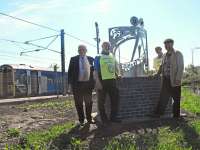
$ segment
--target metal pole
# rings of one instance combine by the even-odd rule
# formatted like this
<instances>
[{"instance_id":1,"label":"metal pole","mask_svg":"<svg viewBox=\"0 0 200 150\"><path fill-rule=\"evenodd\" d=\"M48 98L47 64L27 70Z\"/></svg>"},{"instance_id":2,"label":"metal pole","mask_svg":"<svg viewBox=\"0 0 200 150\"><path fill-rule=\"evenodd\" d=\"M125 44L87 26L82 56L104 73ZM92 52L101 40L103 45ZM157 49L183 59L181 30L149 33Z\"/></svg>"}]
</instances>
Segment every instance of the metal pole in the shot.
<instances>
[{"instance_id":1,"label":"metal pole","mask_svg":"<svg viewBox=\"0 0 200 150\"><path fill-rule=\"evenodd\" d=\"M200 47L196 47L192 49L192 64L194 67L194 50L200 50Z\"/></svg>"},{"instance_id":2,"label":"metal pole","mask_svg":"<svg viewBox=\"0 0 200 150\"><path fill-rule=\"evenodd\" d=\"M148 44L147 31L145 31L146 35L146 53L147 59L146 57L147 61L146 59L147 62L146 63L147 73L149 70L149 63L148 50Z\"/></svg>"},{"instance_id":3,"label":"metal pole","mask_svg":"<svg viewBox=\"0 0 200 150\"><path fill-rule=\"evenodd\" d=\"M61 31L60 37L61 39L61 59L62 73L62 94L65 95L66 95L66 84L65 69L65 54L64 39L64 33L65 35L64 30L63 28Z\"/></svg>"},{"instance_id":4,"label":"metal pole","mask_svg":"<svg viewBox=\"0 0 200 150\"><path fill-rule=\"evenodd\" d=\"M99 29L98 24L99 23L95 22L96 31L96 35L97 49L97 54L99 54L99 41L100 43L99 34Z\"/></svg>"},{"instance_id":5,"label":"metal pole","mask_svg":"<svg viewBox=\"0 0 200 150\"><path fill-rule=\"evenodd\" d=\"M56 81L55 79L56 83L56 89L57 99L59 97L58 94L59 96L58 87L58 78L57 71L58 67L56 63L54 66L53 66L56 77Z\"/></svg>"},{"instance_id":6,"label":"metal pole","mask_svg":"<svg viewBox=\"0 0 200 150\"><path fill-rule=\"evenodd\" d=\"M137 34L134 47L131 59L131 63L133 61L137 47L139 42L139 37L140 39L139 34L138 32Z\"/></svg>"}]
</instances>

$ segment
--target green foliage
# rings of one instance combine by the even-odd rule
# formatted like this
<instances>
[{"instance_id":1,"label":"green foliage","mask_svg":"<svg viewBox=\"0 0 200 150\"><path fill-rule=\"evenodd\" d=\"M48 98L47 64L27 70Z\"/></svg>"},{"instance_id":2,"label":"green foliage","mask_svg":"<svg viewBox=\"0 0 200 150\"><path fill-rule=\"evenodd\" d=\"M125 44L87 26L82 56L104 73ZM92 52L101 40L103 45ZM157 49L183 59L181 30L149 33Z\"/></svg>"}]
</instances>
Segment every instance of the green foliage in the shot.
<instances>
[{"instance_id":1,"label":"green foliage","mask_svg":"<svg viewBox=\"0 0 200 150\"><path fill-rule=\"evenodd\" d=\"M195 113L200 113L200 96L197 95L193 93L187 89L186 88L182 88L182 96L183 100L181 102L181 108L183 108L184 110L197 114Z\"/></svg>"},{"instance_id":2,"label":"green foliage","mask_svg":"<svg viewBox=\"0 0 200 150\"><path fill-rule=\"evenodd\" d=\"M191 125L200 136L200 120L194 120L196 121L192 121L191 124Z\"/></svg>"},{"instance_id":3,"label":"green foliage","mask_svg":"<svg viewBox=\"0 0 200 150\"><path fill-rule=\"evenodd\" d=\"M9 128L7 131L8 136L11 137L18 137L20 134L20 130L17 128Z\"/></svg>"},{"instance_id":4,"label":"green foliage","mask_svg":"<svg viewBox=\"0 0 200 150\"><path fill-rule=\"evenodd\" d=\"M134 136L128 135L124 135L126 136L122 136L114 138L108 143L109 144L105 146L104 150L136 150L135 139L134 141Z\"/></svg>"},{"instance_id":5,"label":"green foliage","mask_svg":"<svg viewBox=\"0 0 200 150\"><path fill-rule=\"evenodd\" d=\"M200 81L200 67L196 67L192 65L189 65L189 66L185 68L185 71L183 75L183 84L189 84L194 81Z\"/></svg>"},{"instance_id":6,"label":"green foliage","mask_svg":"<svg viewBox=\"0 0 200 150\"><path fill-rule=\"evenodd\" d=\"M189 143L185 142L184 135L184 134L180 127L174 130L173 130L168 127L160 127L157 133L148 133L132 135L130 133L127 135L113 138L105 147L104 149L107 150L134 150L139 149L158 150L192 150L192 147L187 144Z\"/></svg>"},{"instance_id":7,"label":"green foliage","mask_svg":"<svg viewBox=\"0 0 200 150\"><path fill-rule=\"evenodd\" d=\"M188 145L184 143L184 139L183 132L179 129L174 130L174 131L169 129L169 127L164 127L166 128L161 128L159 129L159 133L157 139L158 139L158 143L156 147L152 148L154 150L192 150L192 148L190 147L188 147Z\"/></svg>"},{"instance_id":8,"label":"green foliage","mask_svg":"<svg viewBox=\"0 0 200 150\"><path fill-rule=\"evenodd\" d=\"M17 145L12 145L8 146L7 144L6 148L10 150L10 149L17 150L26 149L43 150L47 149L48 142L49 142L57 137L63 133L69 130L74 127L74 124L70 122L62 125L56 125L52 127L48 130L42 131L36 131L29 133L22 138L20 139L24 141L22 142Z\"/></svg>"},{"instance_id":9,"label":"green foliage","mask_svg":"<svg viewBox=\"0 0 200 150\"><path fill-rule=\"evenodd\" d=\"M71 144L72 149L77 150L81 149L82 147L82 141L78 138L76 138L72 137L70 141L70 146Z\"/></svg>"},{"instance_id":10,"label":"green foliage","mask_svg":"<svg viewBox=\"0 0 200 150\"><path fill-rule=\"evenodd\" d=\"M53 100L48 102L42 103L37 103L33 104L29 105L31 104L20 105L19 108L26 109L40 109L44 108L51 109L60 109L58 110L63 109L72 108L74 106L74 102L73 104L72 100L59 101L57 100Z\"/></svg>"}]
</instances>

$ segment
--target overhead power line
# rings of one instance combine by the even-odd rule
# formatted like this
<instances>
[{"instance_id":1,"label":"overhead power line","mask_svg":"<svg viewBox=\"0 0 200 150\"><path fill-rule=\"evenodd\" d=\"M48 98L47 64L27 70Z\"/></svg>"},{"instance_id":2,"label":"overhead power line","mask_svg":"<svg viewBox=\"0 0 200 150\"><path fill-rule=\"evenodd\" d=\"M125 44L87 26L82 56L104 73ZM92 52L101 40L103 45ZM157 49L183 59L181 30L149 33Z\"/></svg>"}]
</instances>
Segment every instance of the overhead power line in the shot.
<instances>
[{"instance_id":1,"label":"overhead power line","mask_svg":"<svg viewBox=\"0 0 200 150\"><path fill-rule=\"evenodd\" d=\"M41 55L44 57L38 57L40 56L35 57L30 55L26 55L28 54L21 56L19 56L18 53L8 52L10 51L5 51L0 49L0 55L9 55L15 57L21 58L22 57L30 57L31 59L40 60L47 60L48 59L49 60L49 57L47 56L46 58L46 55ZM60 60L55 58L51 58L50 60L56 61L60 61Z\"/></svg>"},{"instance_id":2,"label":"overhead power line","mask_svg":"<svg viewBox=\"0 0 200 150\"><path fill-rule=\"evenodd\" d=\"M65 33L66 35L79 41L89 45L96 48L96 45L92 44L89 42L81 39L77 37L67 33Z\"/></svg>"},{"instance_id":3,"label":"overhead power line","mask_svg":"<svg viewBox=\"0 0 200 150\"><path fill-rule=\"evenodd\" d=\"M40 50L47 50L52 51L57 53L61 53L59 51L47 48L43 46L37 45L38 44L29 43L28 41L24 42L15 41L15 40L4 39L0 39L1 40L10 42L14 43L23 44L30 45L40 48ZM37 48L35 51L39 51Z\"/></svg>"},{"instance_id":4,"label":"overhead power line","mask_svg":"<svg viewBox=\"0 0 200 150\"><path fill-rule=\"evenodd\" d=\"M50 48L48 47L58 38L58 34L46 47L46 48Z\"/></svg>"},{"instance_id":5,"label":"overhead power line","mask_svg":"<svg viewBox=\"0 0 200 150\"><path fill-rule=\"evenodd\" d=\"M4 13L0 12L0 14L14 19L24 22L37 26L43 28L51 30L56 32L60 32L60 31L44 25L42 25L28 21L23 19L12 16Z\"/></svg>"},{"instance_id":6,"label":"overhead power line","mask_svg":"<svg viewBox=\"0 0 200 150\"><path fill-rule=\"evenodd\" d=\"M0 54L0 58L4 57L2 58L7 57L7 60L9 60L13 62L13 59L19 59L20 56L14 56L10 55ZM43 63L47 63L47 60L42 59L32 58L23 57L23 61L24 59L30 61L35 61ZM51 60L53 61L49 61L49 63L54 62L56 62L56 60Z\"/></svg>"},{"instance_id":7,"label":"overhead power line","mask_svg":"<svg viewBox=\"0 0 200 150\"><path fill-rule=\"evenodd\" d=\"M32 40L28 40L28 42L31 42L41 40L48 39L46 38L58 37L60 35L51 35L53 36L44 37Z\"/></svg>"},{"instance_id":8,"label":"overhead power line","mask_svg":"<svg viewBox=\"0 0 200 150\"><path fill-rule=\"evenodd\" d=\"M35 44L27 42L23 43L29 45L31 45L42 49L39 49L41 50L47 50L61 54L59 53L62 53L56 50L50 49L46 47ZM38 50L38 51L39 51L39 50Z\"/></svg>"},{"instance_id":9,"label":"overhead power line","mask_svg":"<svg viewBox=\"0 0 200 150\"><path fill-rule=\"evenodd\" d=\"M6 16L16 20L31 24L39 27L51 30L56 32L60 32L60 31L44 25L40 25L40 24L28 21L24 19L19 18L14 16L12 16L8 14L0 12L0 15ZM92 44L89 42L85 40L83 40L71 34L67 33L65 33L66 35L72 38L82 42L91 46L95 47L96 49L96 45Z\"/></svg>"},{"instance_id":10,"label":"overhead power line","mask_svg":"<svg viewBox=\"0 0 200 150\"><path fill-rule=\"evenodd\" d=\"M58 51L49 49L49 46L56 40L59 35L56 35L54 39L45 47L41 46L31 43L29 42L31 41L27 41L23 43L28 44L39 47L41 49L37 49L28 51L24 51L20 53L20 55L25 54L23 53L36 52L43 50L49 50L57 53L61 53L59 52Z\"/></svg>"},{"instance_id":11,"label":"overhead power line","mask_svg":"<svg viewBox=\"0 0 200 150\"><path fill-rule=\"evenodd\" d=\"M24 44L24 42L14 41L15 40L4 39L0 39L2 41L12 42L13 43Z\"/></svg>"}]
</instances>

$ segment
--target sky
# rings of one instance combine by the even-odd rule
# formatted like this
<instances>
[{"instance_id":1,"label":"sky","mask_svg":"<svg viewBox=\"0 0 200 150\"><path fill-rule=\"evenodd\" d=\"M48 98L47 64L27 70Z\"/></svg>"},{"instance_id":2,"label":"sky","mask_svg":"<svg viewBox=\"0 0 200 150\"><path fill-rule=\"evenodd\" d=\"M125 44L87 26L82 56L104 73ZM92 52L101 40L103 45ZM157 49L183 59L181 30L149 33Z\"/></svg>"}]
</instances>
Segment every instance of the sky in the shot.
<instances>
[{"instance_id":1,"label":"sky","mask_svg":"<svg viewBox=\"0 0 200 150\"><path fill-rule=\"evenodd\" d=\"M174 48L181 51L184 57L185 65L186 66L192 63L192 49L196 47L200 47L200 16L199 18L200 10L200 0L116 0L41 0L0 0L0 12L4 13L55 29L59 31L63 28L66 33L72 35L88 42L94 45L97 43L94 40L96 31L94 23L97 21L99 25L100 35L101 41L108 41L108 28L119 26L130 26L130 17L135 16L144 20L144 27L147 31L148 34L149 58L150 67L152 67L152 60L156 55L154 49L157 46L161 46L165 52L163 41L167 38L173 38L175 42ZM27 53L20 56L20 52L30 50L34 50L37 48L29 45L18 44L1 40L2 39L6 39L24 42L30 40L46 37L59 34L59 32L52 31L19 21L0 15L0 64L25 64L47 68L52 64L58 64L60 67L60 54L46 50L37 52ZM65 36L66 69L67 70L70 58L71 57L77 55L77 48L79 44L86 44L88 51L87 55L94 56L96 55L96 48L83 42L66 35ZM128 42L131 46L122 48L120 53L125 61L130 60L132 51L132 43ZM200 50L194 50L194 65L200 65ZM53 40L53 37L39 41L35 41L34 44L46 46ZM58 37L49 48L60 51L60 38Z\"/></svg>"}]
</instances>

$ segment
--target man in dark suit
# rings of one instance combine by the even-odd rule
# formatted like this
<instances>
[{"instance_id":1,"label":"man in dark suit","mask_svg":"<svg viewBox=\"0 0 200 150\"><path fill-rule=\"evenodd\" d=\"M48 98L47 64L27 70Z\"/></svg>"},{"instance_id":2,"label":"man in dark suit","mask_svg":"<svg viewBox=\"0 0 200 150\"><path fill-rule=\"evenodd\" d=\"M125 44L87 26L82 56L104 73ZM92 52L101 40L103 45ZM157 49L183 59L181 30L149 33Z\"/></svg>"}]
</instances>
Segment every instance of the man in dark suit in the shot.
<instances>
[{"instance_id":1,"label":"man in dark suit","mask_svg":"<svg viewBox=\"0 0 200 150\"><path fill-rule=\"evenodd\" d=\"M85 45L79 45L78 47L78 51L79 55L72 57L70 61L68 72L68 82L70 85L71 86L74 97L76 109L78 114L80 124L82 125L84 124L85 114L84 116L83 102L85 102L86 116L87 122L90 123L94 123L91 116L92 108L92 91L94 87L93 72L94 68L93 67L94 60L92 57L88 56L86 56L87 49Z\"/></svg>"}]
</instances>

